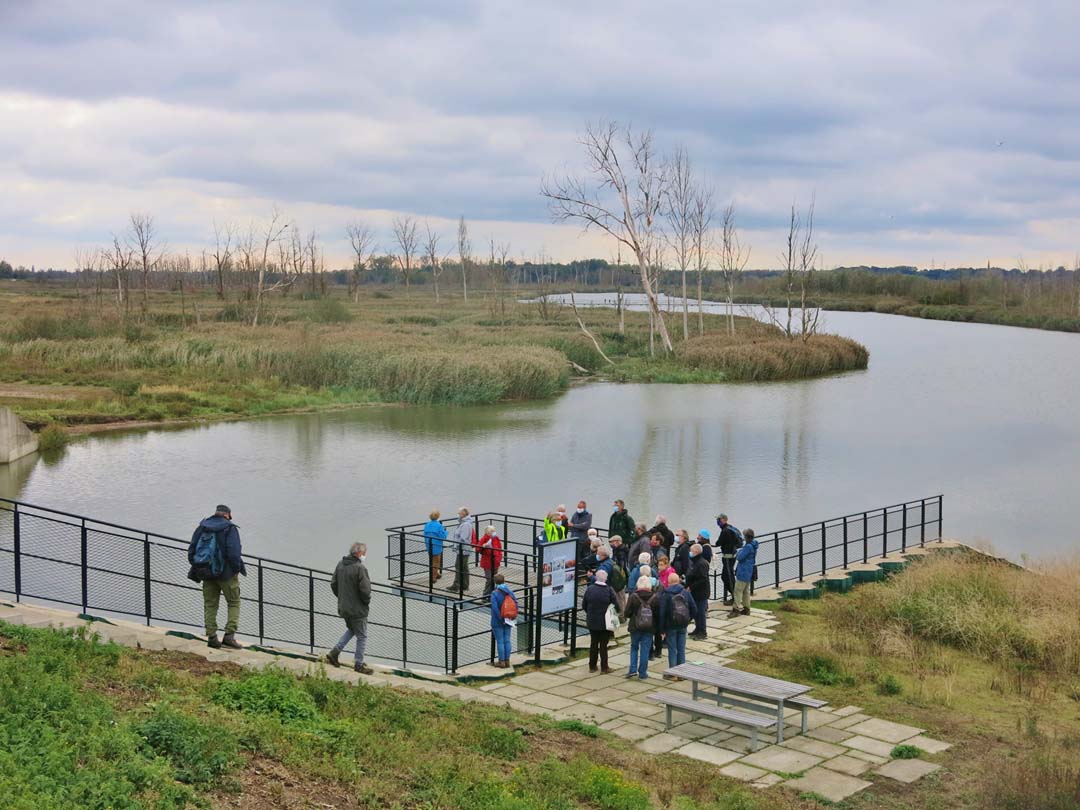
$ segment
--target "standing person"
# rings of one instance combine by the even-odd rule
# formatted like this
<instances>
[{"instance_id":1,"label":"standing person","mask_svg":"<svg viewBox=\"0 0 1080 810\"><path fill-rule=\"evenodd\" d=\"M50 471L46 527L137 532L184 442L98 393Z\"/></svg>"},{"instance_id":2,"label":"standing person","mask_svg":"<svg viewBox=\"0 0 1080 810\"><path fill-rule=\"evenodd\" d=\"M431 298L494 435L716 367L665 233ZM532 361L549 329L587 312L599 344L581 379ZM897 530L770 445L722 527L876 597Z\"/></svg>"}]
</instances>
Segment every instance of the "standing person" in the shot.
<instances>
[{"instance_id":1,"label":"standing person","mask_svg":"<svg viewBox=\"0 0 1080 810\"><path fill-rule=\"evenodd\" d=\"M688 532L684 529L680 529L676 535L676 546L672 562L672 566L680 576L685 576L690 567L690 558L689 553L691 544L689 540Z\"/></svg>"},{"instance_id":2,"label":"standing person","mask_svg":"<svg viewBox=\"0 0 1080 810\"><path fill-rule=\"evenodd\" d=\"M215 649L224 646L234 649L242 649L242 645L234 639L239 625L240 597L239 575L246 575L238 527L232 521L232 511L227 505L218 504L213 515L201 521L193 534L188 553L188 559L193 571L188 576L201 581L204 606L204 621L208 646ZM226 597L227 615L224 637L219 641L217 637L217 615L222 594Z\"/></svg>"},{"instance_id":3,"label":"standing person","mask_svg":"<svg viewBox=\"0 0 1080 810\"><path fill-rule=\"evenodd\" d=\"M624 501L620 499L615 499L613 506L613 512L609 522L609 543L612 536L619 536L625 544L631 543L635 537L634 530L635 525L633 519L627 512Z\"/></svg>"},{"instance_id":4,"label":"standing person","mask_svg":"<svg viewBox=\"0 0 1080 810\"><path fill-rule=\"evenodd\" d=\"M589 533L592 528L592 515L587 509L586 501L580 500L577 504L577 509L569 520L569 537L577 541L581 554L589 552L587 546Z\"/></svg>"},{"instance_id":5,"label":"standing person","mask_svg":"<svg viewBox=\"0 0 1080 810\"><path fill-rule=\"evenodd\" d=\"M447 533L445 528L439 520L441 514L437 509L429 514L429 520L425 525L423 532L425 545L429 558L429 581L432 585L441 578L442 572L443 551L444 543L447 538Z\"/></svg>"},{"instance_id":6,"label":"standing person","mask_svg":"<svg viewBox=\"0 0 1080 810\"><path fill-rule=\"evenodd\" d=\"M738 551L736 555L735 578L734 603L732 611L728 614L730 619L740 615L750 615L751 598L750 589L756 565L756 556L758 548L758 542L752 529L747 529L744 535L744 544Z\"/></svg>"},{"instance_id":7,"label":"standing person","mask_svg":"<svg viewBox=\"0 0 1080 810\"><path fill-rule=\"evenodd\" d=\"M590 576L588 580L590 584L594 582L599 574L603 573L605 583L607 583L613 572L613 564L610 558L610 550L605 546L601 545L597 550L596 556L597 560L596 568Z\"/></svg>"},{"instance_id":8,"label":"standing person","mask_svg":"<svg viewBox=\"0 0 1080 810\"><path fill-rule=\"evenodd\" d=\"M641 576L643 567L649 569L649 576L651 576L651 559L647 552L642 552L638 557L634 566L629 573L628 582L636 584Z\"/></svg>"},{"instance_id":9,"label":"standing person","mask_svg":"<svg viewBox=\"0 0 1080 810\"><path fill-rule=\"evenodd\" d=\"M661 553L657 559L656 565L657 569L657 578L658 582L666 582L669 573L674 570L668 558L665 554Z\"/></svg>"},{"instance_id":10,"label":"standing person","mask_svg":"<svg viewBox=\"0 0 1080 810\"><path fill-rule=\"evenodd\" d=\"M634 525L633 532L629 545L628 554L628 559L632 561L637 559L639 554L643 551L651 552L650 538L646 531L646 528L644 524L639 523Z\"/></svg>"},{"instance_id":11,"label":"standing person","mask_svg":"<svg viewBox=\"0 0 1080 810\"><path fill-rule=\"evenodd\" d=\"M589 551L579 562L580 567L579 571L584 571L590 578L595 571L599 562L598 553L602 543L598 536L594 535L589 535Z\"/></svg>"},{"instance_id":12,"label":"standing person","mask_svg":"<svg viewBox=\"0 0 1080 810\"><path fill-rule=\"evenodd\" d=\"M373 670L364 663L367 635L367 624L371 595L371 581L364 563L366 555L366 544L354 543L345 557L337 563L331 583L331 588L338 601L338 613L345 621L347 630L326 656L326 661L335 667L339 666L339 655L348 643L355 637L354 671L364 674L372 674Z\"/></svg>"},{"instance_id":13,"label":"standing person","mask_svg":"<svg viewBox=\"0 0 1080 810\"><path fill-rule=\"evenodd\" d=\"M458 509L459 523L454 532L453 541L456 546L456 553L454 578L449 589L463 593L469 589L470 576L468 563L472 544L475 536L475 521L470 515L468 509L463 506Z\"/></svg>"},{"instance_id":14,"label":"standing person","mask_svg":"<svg viewBox=\"0 0 1080 810\"><path fill-rule=\"evenodd\" d=\"M742 536L738 529L731 525L726 514L721 513L717 517L717 524L720 529L720 533L716 544L719 548L722 563L721 578L724 590L724 605L733 605L733 599L735 580L734 571L736 554L743 542Z\"/></svg>"},{"instance_id":15,"label":"standing person","mask_svg":"<svg viewBox=\"0 0 1080 810\"><path fill-rule=\"evenodd\" d=\"M494 579L495 586L490 595L491 615L491 626L496 645L498 662L494 665L499 668L509 668L510 664L511 644L511 633L516 622L518 611L518 602L516 596L505 582L503 574L495 574ZM512 604L508 605L504 604L509 599Z\"/></svg>"},{"instance_id":16,"label":"standing person","mask_svg":"<svg viewBox=\"0 0 1080 810\"><path fill-rule=\"evenodd\" d=\"M667 524L666 516L658 515L655 518L653 527L647 530L648 535L659 534L662 539L662 544L665 552L671 548L675 540L674 534Z\"/></svg>"},{"instance_id":17,"label":"standing person","mask_svg":"<svg viewBox=\"0 0 1080 810\"><path fill-rule=\"evenodd\" d=\"M487 525L484 534L478 541L480 557L480 564L485 574L485 588L482 596L489 596L495 588L495 578L502 559L502 543L493 525Z\"/></svg>"},{"instance_id":18,"label":"standing person","mask_svg":"<svg viewBox=\"0 0 1080 810\"><path fill-rule=\"evenodd\" d=\"M709 530L703 529L698 533L696 542L702 546L702 556L711 567L713 556L713 548L711 542L711 536Z\"/></svg>"},{"instance_id":19,"label":"standing person","mask_svg":"<svg viewBox=\"0 0 1080 810\"><path fill-rule=\"evenodd\" d=\"M566 528L559 516L557 511L547 512L544 521L544 531L545 541L548 543L558 542L566 538Z\"/></svg>"},{"instance_id":20,"label":"standing person","mask_svg":"<svg viewBox=\"0 0 1080 810\"><path fill-rule=\"evenodd\" d=\"M595 576L595 581L587 587L583 596L582 607L586 614L586 625L590 632L589 671L596 672L598 657L602 674L607 674L612 671L608 665L608 646L612 633L607 628L606 616L609 606L617 606L615 594L607 583L607 572L599 569Z\"/></svg>"},{"instance_id":21,"label":"standing person","mask_svg":"<svg viewBox=\"0 0 1080 810\"><path fill-rule=\"evenodd\" d=\"M608 538L608 542L611 550L611 557L615 566L622 568L626 572L628 569L628 549L620 535L613 535Z\"/></svg>"},{"instance_id":22,"label":"standing person","mask_svg":"<svg viewBox=\"0 0 1080 810\"><path fill-rule=\"evenodd\" d=\"M660 595L659 604L660 625L666 635L669 668L685 663L686 632L696 608L692 595L684 589L677 574L671 573L668 586ZM672 680L672 676L664 675L665 679Z\"/></svg>"},{"instance_id":23,"label":"standing person","mask_svg":"<svg viewBox=\"0 0 1080 810\"><path fill-rule=\"evenodd\" d=\"M641 680L648 679L647 668L650 657L649 653L655 626L657 622L657 596L653 593L651 579L643 575L637 582L635 591L628 597L623 613L623 618L628 621L631 642L628 678L636 676Z\"/></svg>"},{"instance_id":24,"label":"standing person","mask_svg":"<svg viewBox=\"0 0 1080 810\"><path fill-rule=\"evenodd\" d=\"M690 567L684 579L685 585L692 597L695 607L695 625L691 638L698 640L707 639L706 624L708 600L710 589L710 569L709 565L702 556L702 545L695 543L690 547Z\"/></svg>"}]
</instances>

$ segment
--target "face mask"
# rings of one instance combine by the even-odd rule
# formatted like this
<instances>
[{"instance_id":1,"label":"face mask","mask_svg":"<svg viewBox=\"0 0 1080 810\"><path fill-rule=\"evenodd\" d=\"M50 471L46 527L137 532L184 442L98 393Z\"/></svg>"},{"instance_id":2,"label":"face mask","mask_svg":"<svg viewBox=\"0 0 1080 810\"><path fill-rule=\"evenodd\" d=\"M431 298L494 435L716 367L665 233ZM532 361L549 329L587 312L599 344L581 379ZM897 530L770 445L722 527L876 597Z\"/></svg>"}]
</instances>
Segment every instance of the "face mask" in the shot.
<instances>
[{"instance_id":1,"label":"face mask","mask_svg":"<svg viewBox=\"0 0 1080 810\"><path fill-rule=\"evenodd\" d=\"M619 511L619 507L616 505L614 506L613 507L613 513L617 513Z\"/></svg>"},{"instance_id":2,"label":"face mask","mask_svg":"<svg viewBox=\"0 0 1080 810\"><path fill-rule=\"evenodd\" d=\"M581 514L586 510L582 508L578 508L576 511L576 514Z\"/></svg>"},{"instance_id":3,"label":"face mask","mask_svg":"<svg viewBox=\"0 0 1080 810\"><path fill-rule=\"evenodd\" d=\"M690 557L693 558L694 558L698 555L695 552L691 551L690 553Z\"/></svg>"},{"instance_id":4,"label":"face mask","mask_svg":"<svg viewBox=\"0 0 1080 810\"><path fill-rule=\"evenodd\" d=\"M359 556L359 559L362 564L366 559L366 554Z\"/></svg>"}]
</instances>

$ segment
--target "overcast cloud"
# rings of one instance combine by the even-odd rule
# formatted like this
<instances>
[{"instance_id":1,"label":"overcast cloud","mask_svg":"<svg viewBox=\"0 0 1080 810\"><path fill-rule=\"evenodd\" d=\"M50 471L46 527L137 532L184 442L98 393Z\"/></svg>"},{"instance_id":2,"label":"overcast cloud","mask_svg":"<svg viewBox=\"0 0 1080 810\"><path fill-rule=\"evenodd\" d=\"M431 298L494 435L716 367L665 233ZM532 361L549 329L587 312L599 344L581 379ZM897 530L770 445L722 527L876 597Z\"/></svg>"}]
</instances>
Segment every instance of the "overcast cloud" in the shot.
<instances>
[{"instance_id":1,"label":"overcast cloud","mask_svg":"<svg viewBox=\"0 0 1080 810\"><path fill-rule=\"evenodd\" d=\"M212 238L214 220L246 223L278 206L302 227L322 233L331 265L345 264L344 222L361 216L374 224L389 248L389 222L396 212L410 212L445 230L447 245L459 214L473 222L474 242L509 241L516 256L611 257L615 246L572 227L552 225L537 189L543 173L581 166L576 137L588 121L610 118L654 129L663 148L684 144L723 200L734 199L754 250L752 266L775 266L787 205L816 196L820 247L826 262L931 265L1070 263L1080 247L1080 16L1076 2L999 3L908 3L512 2L164 2L0 0L0 256L16 263L69 267L73 249L105 243L134 210L152 212L172 248L201 248Z\"/></svg>"}]
</instances>

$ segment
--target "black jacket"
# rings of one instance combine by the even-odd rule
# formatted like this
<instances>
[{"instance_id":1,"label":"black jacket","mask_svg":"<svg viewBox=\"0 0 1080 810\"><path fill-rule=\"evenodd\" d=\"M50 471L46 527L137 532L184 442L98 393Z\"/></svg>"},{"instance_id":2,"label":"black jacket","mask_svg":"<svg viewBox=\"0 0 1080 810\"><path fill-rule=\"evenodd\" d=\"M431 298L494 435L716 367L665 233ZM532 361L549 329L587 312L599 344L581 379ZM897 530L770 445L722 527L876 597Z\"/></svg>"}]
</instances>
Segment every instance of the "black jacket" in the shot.
<instances>
[{"instance_id":1,"label":"black jacket","mask_svg":"<svg viewBox=\"0 0 1080 810\"><path fill-rule=\"evenodd\" d=\"M667 550L674 544L674 532L664 524L658 524L647 530L646 534L650 536L655 533L661 534L662 539L662 547Z\"/></svg>"},{"instance_id":2,"label":"black jacket","mask_svg":"<svg viewBox=\"0 0 1080 810\"><path fill-rule=\"evenodd\" d=\"M730 555L734 555L742 543L739 537L729 524L721 530L718 540L715 545L720 549L721 554Z\"/></svg>"},{"instance_id":3,"label":"black jacket","mask_svg":"<svg viewBox=\"0 0 1080 810\"><path fill-rule=\"evenodd\" d=\"M338 615L346 619L367 619L371 597L371 582L366 568L357 557L348 554L337 564L330 587L338 600Z\"/></svg>"},{"instance_id":4,"label":"black jacket","mask_svg":"<svg viewBox=\"0 0 1080 810\"><path fill-rule=\"evenodd\" d=\"M617 605L614 589L606 584L593 583L587 587L583 597L582 607L586 614L586 625L589 630L607 630L605 617L609 605Z\"/></svg>"},{"instance_id":5,"label":"black jacket","mask_svg":"<svg viewBox=\"0 0 1080 810\"><path fill-rule=\"evenodd\" d=\"M710 591L709 573L710 569L709 565L701 554L690 561L690 567L686 575L684 584L696 601L708 598Z\"/></svg>"},{"instance_id":6,"label":"black jacket","mask_svg":"<svg viewBox=\"0 0 1080 810\"><path fill-rule=\"evenodd\" d=\"M224 565L219 581L228 581L238 574L246 576L246 569L242 556L242 550L238 527L225 517L217 515L213 515L201 521L194 532L188 550L188 562L192 564L198 537L204 530L219 533L223 541L223 559Z\"/></svg>"},{"instance_id":7,"label":"black jacket","mask_svg":"<svg viewBox=\"0 0 1080 810\"><path fill-rule=\"evenodd\" d=\"M671 560L672 566L681 577L685 577L690 567L690 542L686 542L676 547L673 557Z\"/></svg>"},{"instance_id":8,"label":"black jacket","mask_svg":"<svg viewBox=\"0 0 1080 810\"><path fill-rule=\"evenodd\" d=\"M634 540L634 522L632 517L628 514L627 510L624 509L613 513L609 520L609 537L619 535L625 546Z\"/></svg>"}]
</instances>

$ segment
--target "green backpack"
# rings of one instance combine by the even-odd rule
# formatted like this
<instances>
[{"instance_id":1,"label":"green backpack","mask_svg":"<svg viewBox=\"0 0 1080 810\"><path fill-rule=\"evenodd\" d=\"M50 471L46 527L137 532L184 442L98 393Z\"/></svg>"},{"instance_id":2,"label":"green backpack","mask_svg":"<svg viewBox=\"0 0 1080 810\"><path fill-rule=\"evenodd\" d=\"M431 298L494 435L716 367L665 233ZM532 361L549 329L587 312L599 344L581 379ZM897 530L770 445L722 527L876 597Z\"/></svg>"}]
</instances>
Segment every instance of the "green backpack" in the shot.
<instances>
[{"instance_id":1,"label":"green backpack","mask_svg":"<svg viewBox=\"0 0 1080 810\"><path fill-rule=\"evenodd\" d=\"M627 586L627 574L620 565L614 565L608 583L613 590L617 591L621 591Z\"/></svg>"}]
</instances>

